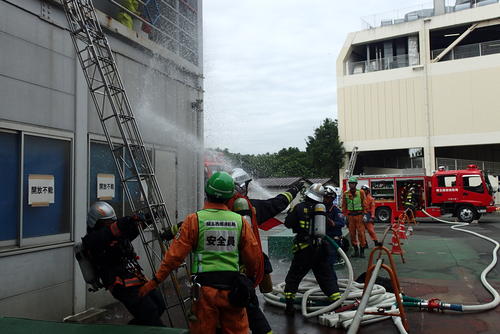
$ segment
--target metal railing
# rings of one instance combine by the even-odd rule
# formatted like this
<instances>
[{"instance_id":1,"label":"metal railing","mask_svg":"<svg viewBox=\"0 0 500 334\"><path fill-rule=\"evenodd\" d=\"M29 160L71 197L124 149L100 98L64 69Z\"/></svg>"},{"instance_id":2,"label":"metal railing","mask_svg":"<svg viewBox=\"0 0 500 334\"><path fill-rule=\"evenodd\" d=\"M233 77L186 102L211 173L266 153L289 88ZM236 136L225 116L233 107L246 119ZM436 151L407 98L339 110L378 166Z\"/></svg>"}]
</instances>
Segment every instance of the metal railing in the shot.
<instances>
[{"instance_id":1,"label":"metal railing","mask_svg":"<svg viewBox=\"0 0 500 334\"><path fill-rule=\"evenodd\" d=\"M461 45L457 46L448 52L441 60L442 61L460 59L480 56L500 53L500 40L494 40L480 43ZM444 49L437 49L431 51L432 59L436 58Z\"/></svg>"},{"instance_id":2,"label":"metal railing","mask_svg":"<svg viewBox=\"0 0 500 334\"><path fill-rule=\"evenodd\" d=\"M196 0L135 0L136 10L122 0L94 0L94 4L97 9L136 32L138 34L179 55L193 64L198 65L199 59L198 26L198 13Z\"/></svg>"},{"instance_id":3,"label":"metal railing","mask_svg":"<svg viewBox=\"0 0 500 334\"><path fill-rule=\"evenodd\" d=\"M419 57L418 53L413 57L411 57L407 54L370 60L351 62L347 62L347 66L348 74L357 74L400 68L417 65L419 64Z\"/></svg>"},{"instance_id":4,"label":"metal railing","mask_svg":"<svg viewBox=\"0 0 500 334\"><path fill-rule=\"evenodd\" d=\"M467 169L467 166L471 164L477 165L481 170L485 171L490 174L495 175L500 175L500 162L496 162L475 160L462 159L444 158L436 158L436 166L444 166L448 170L456 170Z\"/></svg>"},{"instance_id":5,"label":"metal railing","mask_svg":"<svg viewBox=\"0 0 500 334\"><path fill-rule=\"evenodd\" d=\"M434 5L432 1L400 9L397 9L381 13L363 17L361 18L362 24L364 29L368 29L402 23L409 22L428 17L436 16L434 9ZM498 0L445 0L445 13L449 13L483 6L500 2Z\"/></svg>"}]
</instances>

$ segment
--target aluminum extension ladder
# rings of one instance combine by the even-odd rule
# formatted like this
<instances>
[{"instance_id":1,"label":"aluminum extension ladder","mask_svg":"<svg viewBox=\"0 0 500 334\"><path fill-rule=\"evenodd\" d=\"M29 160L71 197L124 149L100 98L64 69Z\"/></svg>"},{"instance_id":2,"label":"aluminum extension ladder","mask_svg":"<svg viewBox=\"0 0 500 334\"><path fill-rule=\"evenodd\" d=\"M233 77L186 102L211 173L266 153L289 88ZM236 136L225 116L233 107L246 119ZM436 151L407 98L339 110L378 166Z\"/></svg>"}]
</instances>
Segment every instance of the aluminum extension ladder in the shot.
<instances>
[{"instance_id":1,"label":"aluminum extension ladder","mask_svg":"<svg viewBox=\"0 0 500 334\"><path fill-rule=\"evenodd\" d=\"M352 151L351 154L347 169L345 171L345 178L349 178L352 176L355 166L357 158L358 151L358 147L356 146L354 146Z\"/></svg>"},{"instance_id":2,"label":"aluminum extension ladder","mask_svg":"<svg viewBox=\"0 0 500 334\"><path fill-rule=\"evenodd\" d=\"M349 179L352 175L354 170L357 158L358 152L358 147L354 146L349 160L348 165L344 173L344 177L345 179ZM338 206L342 208L342 203L344 195L343 194L339 197L338 202ZM340 188L341 188L342 191L342 185Z\"/></svg>"},{"instance_id":3,"label":"aluminum extension ladder","mask_svg":"<svg viewBox=\"0 0 500 334\"><path fill-rule=\"evenodd\" d=\"M154 171L121 79L108 41L98 21L92 0L62 0L63 5L66 15L72 40L81 66L83 70L91 96L101 122L103 131L112 154L127 199L132 212L139 212L148 217L145 224L140 226L140 237L143 244L147 258L153 274L156 270L155 259L158 264L169 245L158 237L163 231L172 226ZM189 270L185 262L178 270L170 275L175 292L177 301L169 304L164 291L160 288L167 307L166 311L172 328L172 309L180 307L187 325L187 304L190 297L183 297L177 276L178 271L183 270L189 279ZM121 137L121 143L112 142L109 130L111 126L117 129ZM141 199L133 197L134 192L142 194Z\"/></svg>"}]
</instances>

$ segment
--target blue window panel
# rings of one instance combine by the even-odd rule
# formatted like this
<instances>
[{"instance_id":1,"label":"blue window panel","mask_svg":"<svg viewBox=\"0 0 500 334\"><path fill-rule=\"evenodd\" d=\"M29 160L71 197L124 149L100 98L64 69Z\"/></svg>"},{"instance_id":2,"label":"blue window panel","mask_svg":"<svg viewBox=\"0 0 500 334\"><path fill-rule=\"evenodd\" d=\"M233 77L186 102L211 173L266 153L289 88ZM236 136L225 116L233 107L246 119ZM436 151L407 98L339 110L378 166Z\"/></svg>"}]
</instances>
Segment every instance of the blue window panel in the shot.
<instances>
[{"instance_id":1,"label":"blue window panel","mask_svg":"<svg viewBox=\"0 0 500 334\"><path fill-rule=\"evenodd\" d=\"M71 142L67 141L35 136L25 135L24 143L23 208L23 237L25 238L52 235L56 234L69 233L72 219L71 212ZM28 205L28 176L31 174L45 174L54 176L54 202L45 207L32 207Z\"/></svg>"},{"instance_id":2,"label":"blue window panel","mask_svg":"<svg viewBox=\"0 0 500 334\"><path fill-rule=\"evenodd\" d=\"M117 215L121 216L123 212L123 202L122 187L117 169L108 145L106 144L91 142L90 145L90 160L89 183L89 189L90 193L89 200L90 205L99 200L97 197L97 174L115 174L115 197L111 200L105 200L114 208Z\"/></svg>"},{"instance_id":3,"label":"blue window panel","mask_svg":"<svg viewBox=\"0 0 500 334\"><path fill-rule=\"evenodd\" d=\"M133 202L136 210L145 207L146 203L142 197L142 195L138 181L129 181L128 184L128 188ZM125 151L125 171L126 177L130 177L134 175L133 168L132 160L129 154ZM146 174L148 169L147 168L147 162L137 159L136 163L139 173ZM125 215L129 215L133 213L129 204L127 200L125 206ZM152 150L146 149L150 161L152 164ZM151 193L151 189L147 189L149 197Z\"/></svg>"},{"instance_id":4,"label":"blue window panel","mask_svg":"<svg viewBox=\"0 0 500 334\"><path fill-rule=\"evenodd\" d=\"M19 216L19 174L20 154L19 137L17 134L0 132L0 162L0 175L2 175L2 188L0 192L0 212L2 212L2 217L0 220L0 241L11 240L17 239L17 235Z\"/></svg>"}]
</instances>

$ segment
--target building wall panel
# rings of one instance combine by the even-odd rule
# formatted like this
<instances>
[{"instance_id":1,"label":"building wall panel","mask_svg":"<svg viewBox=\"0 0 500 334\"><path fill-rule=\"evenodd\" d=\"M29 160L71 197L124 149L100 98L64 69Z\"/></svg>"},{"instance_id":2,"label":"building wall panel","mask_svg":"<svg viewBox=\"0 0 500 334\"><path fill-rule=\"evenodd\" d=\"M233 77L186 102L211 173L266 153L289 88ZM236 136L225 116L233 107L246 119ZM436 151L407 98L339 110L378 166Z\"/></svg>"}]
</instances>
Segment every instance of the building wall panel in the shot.
<instances>
[{"instance_id":1,"label":"building wall panel","mask_svg":"<svg viewBox=\"0 0 500 334\"><path fill-rule=\"evenodd\" d=\"M5 299L0 300L0 315L7 317L29 317L30 319L60 321L66 316L71 315L73 299L73 281L67 281L62 283L49 287L28 292Z\"/></svg>"}]
</instances>

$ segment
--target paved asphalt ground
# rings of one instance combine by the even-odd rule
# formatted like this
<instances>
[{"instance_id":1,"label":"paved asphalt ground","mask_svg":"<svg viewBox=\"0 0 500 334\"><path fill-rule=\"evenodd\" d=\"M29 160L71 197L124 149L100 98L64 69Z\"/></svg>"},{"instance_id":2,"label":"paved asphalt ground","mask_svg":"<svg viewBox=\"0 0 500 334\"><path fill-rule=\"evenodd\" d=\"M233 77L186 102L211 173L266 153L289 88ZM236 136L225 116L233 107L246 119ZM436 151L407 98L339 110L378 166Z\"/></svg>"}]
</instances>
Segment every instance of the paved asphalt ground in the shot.
<instances>
[{"instance_id":1,"label":"paved asphalt ground","mask_svg":"<svg viewBox=\"0 0 500 334\"><path fill-rule=\"evenodd\" d=\"M403 291L407 295L426 299L439 298L444 302L463 304L477 304L489 302L492 298L482 286L479 278L481 271L491 262L494 245L469 234L451 230L447 224L428 222L421 222L414 229L414 233L404 245L406 263L403 264L400 257L395 257L397 270ZM470 314L448 311L444 313L431 313L414 309L407 309L411 333L451 333L458 334L489 333L487 334L500 333L500 308L486 312ZM264 310L273 327L274 333L286 334L345 333L345 330L321 327L315 320L305 320L298 314L292 319L286 319L281 309L268 305L263 305ZM500 216L496 215L483 218L479 224L475 224L467 228L500 241ZM399 333L390 319L360 328L359 333L379 334L377 333ZM275 283L283 281L289 266L289 262L273 259L275 270L272 277ZM500 265L497 265L487 277L493 287L500 291ZM366 270L367 259L354 258L352 262L356 277ZM339 278L347 277L346 271L342 269L336 271ZM377 225L376 230L379 235L383 232L385 225Z\"/></svg>"},{"instance_id":2,"label":"paved asphalt ground","mask_svg":"<svg viewBox=\"0 0 500 334\"><path fill-rule=\"evenodd\" d=\"M476 304L488 302L493 298L482 286L479 279L480 272L490 263L493 244L468 234L451 230L448 225L430 222L422 222L414 228L414 233L404 245L406 263L402 263L400 258L396 257L397 270L403 291L407 295L426 299L439 298L443 301L451 303ZM464 334L485 333L489 334L500 333L500 308L486 312L470 314L448 311L444 313L431 313L414 309L407 309L411 334L445 333ZM305 320L298 312L292 320L283 315L283 310L263 303L261 294L261 305L273 328L274 334L285 334L346 333L341 329L327 328L320 325L314 320ZM492 215L467 228L488 236L496 240L500 240L500 215ZM131 316L119 305L114 305L107 314L96 322L103 323L119 323L126 324ZM391 320L384 321L361 328L359 333L382 334L398 333ZM291 262L286 260L272 259L274 267L273 279L274 283L283 282ZM487 277L491 284L500 292L500 267L498 264ZM366 270L367 259L351 259L356 277ZM263 235L263 243L267 248L266 236L281 231L283 227L278 227ZM348 277L344 269L340 268L336 272L339 278ZM385 226L377 225L375 230L381 235ZM180 323L180 315L174 315L175 322Z\"/></svg>"}]
</instances>

